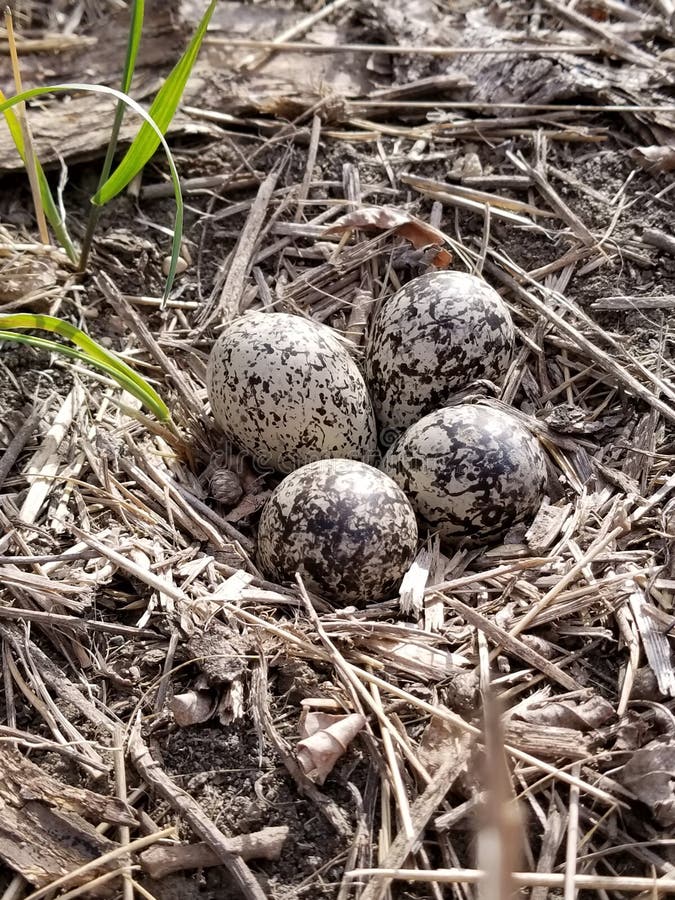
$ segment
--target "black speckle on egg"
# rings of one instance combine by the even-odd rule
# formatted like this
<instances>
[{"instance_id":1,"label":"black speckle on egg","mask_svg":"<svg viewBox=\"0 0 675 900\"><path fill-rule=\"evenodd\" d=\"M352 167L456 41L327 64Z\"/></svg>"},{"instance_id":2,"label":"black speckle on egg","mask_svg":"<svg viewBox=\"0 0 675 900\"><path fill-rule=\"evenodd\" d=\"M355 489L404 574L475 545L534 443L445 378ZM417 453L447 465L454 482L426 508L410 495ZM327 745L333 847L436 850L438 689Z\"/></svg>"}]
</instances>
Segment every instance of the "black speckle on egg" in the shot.
<instances>
[{"instance_id":1,"label":"black speckle on egg","mask_svg":"<svg viewBox=\"0 0 675 900\"><path fill-rule=\"evenodd\" d=\"M250 454L259 466L287 472L314 460L329 457L340 457L371 461L376 453L375 421L371 401L363 378L357 366L329 328L298 316L280 313L250 313L238 319L226 328L212 348L207 371L207 390L214 418L227 437Z\"/></svg>"},{"instance_id":2,"label":"black speckle on egg","mask_svg":"<svg viewBox=\"0 0 675 900\"><path fill-rule=\"evenodd\" d=\"M266 574L279 581L291 581L298 571L308 588L339 605L360 604L385 598L394 591L414 558L417 542L417 526L415 514L407 498L394 481L378 469L353 460L331 459L310 463L287 476L275 490L263 510L258 530L258 554L261 567Z\"/></svg>"},{"instance_id":3,"label":"black speckle on egg","mask_svg":"<svg viewBox=\"0 0 675 900\"><path fill-rule=\"evenodd\" d=\"M431 413L409 428L390 449L382 463L382 469L397 482L427 525L447 540L468 539L486 541L498 539L514 524L534 514L540 506L546 482L546 462L538 440L514 416L489 406L461 404Z\"/></svg>"},{"instance_id":4,"label":"black speckle on egg","mask_svg":"<svg viewBox=\"0 0 675 900\"><path fill-rule=\"evenodd\" d=\"M515 332L508 308L493 288L477 277L459 272L433 272L414 279L383 303L373 322L366 354L367 378L380 428L406 428L427 413L444 405L452 395L476 380L486 379L499 383L505 377L513 352Z\"/></svg>"}]
</instances>

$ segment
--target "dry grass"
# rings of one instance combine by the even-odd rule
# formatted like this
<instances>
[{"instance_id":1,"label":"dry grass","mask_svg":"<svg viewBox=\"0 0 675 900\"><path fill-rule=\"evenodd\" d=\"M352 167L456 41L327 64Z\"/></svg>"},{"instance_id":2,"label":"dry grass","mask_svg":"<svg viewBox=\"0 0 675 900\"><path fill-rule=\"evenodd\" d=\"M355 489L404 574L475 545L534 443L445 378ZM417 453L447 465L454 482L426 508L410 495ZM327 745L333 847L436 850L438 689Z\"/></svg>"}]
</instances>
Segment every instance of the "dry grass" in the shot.
<instances>
[{"instance_id":1,"label":"dry grass","mask_svg":"<svg viewBox=\"0 0 675 900\"><path fill-rule=\"evenodd\" d=\"M182 441L151 424L105 380L50 361L64 385L40 386L27 409L4 410L0 430L0 606L5 720L0 738L22 748L56 750L89 782L138 811L138 832L119 826L116 872L124 900L149 889L139 884L136 851L164 838L176 815L202 843L194 854L167 853L156 870L223 863L244 897L265 897L244 847L172 780L157 753L170 723L169 702L182 689L208 690L222 722L249 716L266 748L273 748L298 796L306 798L341 844L339 884L326 884L316 872L298 890L371 900L395 896L397 881L426 883L433 896L466 900L480 882L485 895L504 900L513 886L540 900L553 888L571 899L579 890L605 897L669 895L675 884L667 824L675 799L647 777L671 749L675 680L672 659L675 386L667 319L647 340L622 317L625 309L653 312L673 306L673 294L614 294L583 307L573 299L573 279L650 260L650 240L626 242L616 232L636 200L627 184L616 199L547 163L552 141L595 146L606 139L609 112L626 111L647 141L660 143L668 111L644 89L624 89L619 74L597 105L471 101L426 104L450 112L427 120L418 101L279 95L240 115L192 108L190 114L263 136L227 176L185 179L187 191L212 191L185 280L198 286L160 312L158 299L115 286L129 264L107 247L86 308L112 318L122 353L171 395ZM269 488L236 453L227 457L245 491L234 510L208 493L222 446L206 409L205 360L216 324L253 308L287 310L333 324L356 355L374 305L399 285L399 273L424 269L425 253L404 247L392 232L340 240L323 232L334 219L374 198L430 219L448 233L457 266L482 273L503 292L519 329L519 352L499 396L481 402L513 404L531 416L551 461L551 495L534 523L495 548L423 548L403 599L372 604L366 610L336 609L297 585L271 585L255 565L255 516ZM367 725L346 758L361 759L369 794L350 781L351 805L309 779L298 763L284 716L299 717L299 704L282 714L273 672L290 662L316 679L302 705L364 715ZM61 254L4 225L0 237L1 309L41 303L51 312L85 308ZM559 53L555 24L564 19L567 65L589 54L623 60L617 71L667 66L645 42L579 12L546 0L546 40L522 50L537 56ZM415 167L478 137L494 144L517 136L522 152L505 154L492 173L444 181L416 174ZM235 41L239 73L260 71L271 53L305 51L319 17L312 14L270 40ZM548 258L528 267L508 238L537 232L550 237ZM601 228L564 195L565 177L607 210L609 223ZM208 234L237 216L237 225L213 269ZM625 775L660 733L665 755L654 752L644 779ZM79 869L70 879L35 878L33 899L82 879ZM337 181L328 157L346 143L355 148ZM133 679L110 666L123 642L136 668ZM436 48L377 46L378 54L433 55ZM281 853L279 832L259 837L259 856ZM461 230L462 216L479 213L481 236ZM207 665L233 659L240 666L215 679ZM651 17L667 35L665 2L652 8ZM192 641L204 632L214 641L206 654L196 653ZM343 41L336 54L375 52ZM347 3L335 0L320 15L333 18ZM629 7L604 0L618 22ZM22 882L14 880L3 898L22 896ZM232 184L250 195L222 201ZM0 358L9 391L16 376ZM154 654L154 675L144 664Z\"/></svg>"}]
</instances>

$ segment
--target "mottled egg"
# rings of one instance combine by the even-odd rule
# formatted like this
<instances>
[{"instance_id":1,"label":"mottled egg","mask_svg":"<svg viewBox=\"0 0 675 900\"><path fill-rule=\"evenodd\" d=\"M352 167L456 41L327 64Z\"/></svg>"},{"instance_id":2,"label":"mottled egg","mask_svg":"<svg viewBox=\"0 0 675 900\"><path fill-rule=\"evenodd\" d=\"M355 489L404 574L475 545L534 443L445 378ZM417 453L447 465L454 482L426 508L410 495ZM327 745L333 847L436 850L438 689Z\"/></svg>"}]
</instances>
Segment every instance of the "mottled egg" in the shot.
<instances>
[{"instance_id":1,"label":"mottled egg","mask_svg":"<svg viewBox=\"0 0 675 900\"><path fill-rule=\"evenodd\" d=\"M236 320L225 329L212 348L207 371L207 390L214 418L227 437L251 455L259 466L289 472L304 464L321 458L340 457L371 461L376 451L375 420L366 384L357 366L331 329L298 316L280 313L250 313Z\"/></svg>"},{"instance_id":2,"label":"mottled egg","mask_svg":"<svg viewBox=\"0 0 675 900\"><path fill-rule=\"evenodd\" d=\"M307 588L339 605L360 604L385 598L395 589L414 558L418 534L415 514L406 496L393 480L378 469L353 460L334 459L314 462L304 466L286 477L275 490L263 510L258 530L258 554L261 567L267 575L279 581L291 581L299 571Z\"/></svg>"},{"instance_id":3,"label":"mottled egg","mask_svg":"<svg viewBox=\"0 0 675 900\"><path fill-rule=\"evenodd\" d=\"M475 542L497 539L512 525L535 513L540 506L546 481L546 462L538 440L517 418L490 406L462 404L431 413L409 428L389 450L382 463L382 469L399 484L424 522L444 539L455 540L466 537Z\"/></svg>"},{"instance_id":4,"label":"mottled egg","mask_svg":"<svg viewBox=\"0 0 675 900\"><path fill-rule=\"evenodd\" d=\"M496 291L481 279L465 273L438 271L415 278L383 303L373 321L366 354L367 376L377 419L381 428L404 429L427 413L444 405L453 394L478 379L487 379L499 383L505 375L512 356L515 336L513 323L507 307Z\"/></svg>"}]
</instances>

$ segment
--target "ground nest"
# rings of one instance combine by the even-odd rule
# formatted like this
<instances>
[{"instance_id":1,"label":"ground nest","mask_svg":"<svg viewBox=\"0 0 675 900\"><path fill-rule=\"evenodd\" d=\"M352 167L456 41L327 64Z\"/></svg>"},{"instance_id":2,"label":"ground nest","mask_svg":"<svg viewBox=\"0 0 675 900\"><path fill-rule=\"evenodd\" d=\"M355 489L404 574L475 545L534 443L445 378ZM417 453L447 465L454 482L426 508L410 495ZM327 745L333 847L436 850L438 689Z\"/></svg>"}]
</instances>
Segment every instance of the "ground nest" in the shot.
<instances>
[{"instance_id":1,"label":"ground nest","mask_svg":"<svg viewBox=\"0 0 675 900\"><path fill-rule=\"evenodd\" d=\"M81 895L164 898L453 898L527 896L663 897L675 891L675 675L672 652L675 581L675 391L671 310L675 307L673 33L671 3L631 6L619 2L466 4L333 2L220 4L170 136L187 201L181 271L168 304L161 302L174 210L163 160L148 165L142 183L103 212L87 274L76 275L59 249L39 243L25 177L8 134L0 133L0 311L47 312L70 320L138 369L168 401L177 429L164 427L105 377L43 350L0 344L0 632L3 653L0 707L0 854L5 898ZM209 350L224 323L249 310L286 311L330 325L360 366L369 325L382 298L436 266L481 274L507 302L517 330L517 354L502 386L470 385L470 399L513 408L535 422L550 463L548 494L535 518L512 529L498 546L451 546L424 538L402 594L359 608L337 608L293 583L273 584L258 570L255 543L260 511L279 479L222 439L209 412L204 381ZM128 11L102 1L24 11L23 82L69 80L80 69L97 82L118 84ZM37 155L61 185L72 233L79 240L110 127L110 108L75 94L29 111ZM187 2L150 6L137 97L149 97L173 63L200 12ZM8 59L0 55L0 88L13 93Z\"/></svg>"}]
</instances>

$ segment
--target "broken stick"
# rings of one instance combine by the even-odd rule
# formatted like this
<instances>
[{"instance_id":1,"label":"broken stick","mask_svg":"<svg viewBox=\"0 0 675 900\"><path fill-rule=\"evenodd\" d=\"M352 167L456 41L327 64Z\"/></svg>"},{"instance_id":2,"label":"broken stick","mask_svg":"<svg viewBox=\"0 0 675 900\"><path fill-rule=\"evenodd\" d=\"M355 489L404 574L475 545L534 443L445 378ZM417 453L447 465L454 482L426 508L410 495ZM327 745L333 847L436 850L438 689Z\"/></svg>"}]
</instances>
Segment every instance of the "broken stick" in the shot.
<instances>
[{"instance_id":1,"label":"broken stick","mask_svg":"<svg viewBox=\"0 0 675 900\"><path fill-rule=\"evenodd\" d=\"M190 869L210 867L223 864L222 860L206 842L200 842L192 844L155 845L140 855L140 862L145 872L154 879L159 879L177 871ZM223 846L227 846L232 854L240 855L243 860L256 859L279 860L289 830L286 826L264 828L259 831L231 838L224 838Z\"/></svg>"}]
</instances>

